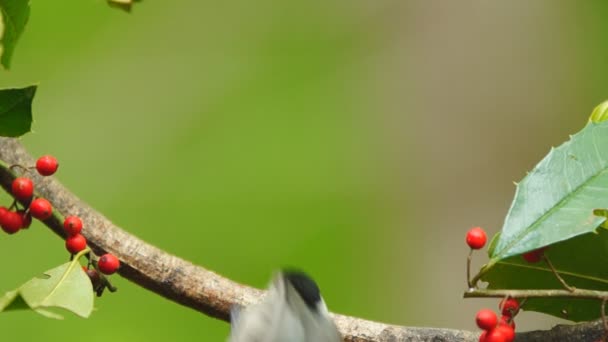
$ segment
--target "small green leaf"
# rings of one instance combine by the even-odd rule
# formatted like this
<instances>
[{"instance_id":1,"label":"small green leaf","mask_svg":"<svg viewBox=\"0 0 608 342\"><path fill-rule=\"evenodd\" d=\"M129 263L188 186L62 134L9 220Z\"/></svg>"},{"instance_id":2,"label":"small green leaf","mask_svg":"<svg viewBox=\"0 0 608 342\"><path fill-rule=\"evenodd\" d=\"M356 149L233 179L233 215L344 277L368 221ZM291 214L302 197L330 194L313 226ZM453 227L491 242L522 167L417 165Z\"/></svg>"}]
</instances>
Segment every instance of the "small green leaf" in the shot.
<instances>
[{"instance_id":1,"label":"small green leaf","mask_svg":"<svg viewBox=\"0 0 608 342\"><path fill-rule=\"evenodd\" d=\"M595 233L589 233L550 246L544 251L560 275L569 285L582 289L608 291L608 236L608 230L601 228ZM517 255L496 263L481 279L489 283L488 288L495 289L564 289L545 262L533 263L527 263L521 256ZM524 308L526 310L541 312L573 321L586 321L599 318L601 301L597 300L571 298L567 299L559 298L531 298L526 301Z\"/></svg>"},{"instance_id":2,"label":"small green leaf","mask_svg":"<svg viewBox=\"0 0 608 342\"><path fill-rule=\"evenodd\" d=\"M22 33L29 18L30 11L29 0L0 0L0 63L7 69L9 69L13 52L16 44Z\"/></svg>"},{"instance_id":3,"label":"small green leaf","mask_svg":"<svg viewBox=\"0 0 608 342\"><path fill-rule=\"evenodd\" d=\"M44 273L50 276L48 279L36 277L32 279L20 288L20 293L31 307L38 308L59 307L69 310L82 317L88 317L92 311L93 307L93 292L91 283L89 279L78 263L69 262Z\"/></svg>"},{"instance_id":4,"label":"small green leaf","mask_svg":"<svg viewBox=\"0 0 608 342\"><path fill-rule=\"evenodd\" d=\"M29 87L17 89L0 89L0 136L11 137L18 137L30 131L32 120L32 103L37 87L38 86L29 86Z\"/></svg>"},{"instance_id":5,"label":"small green leaf","mask_svg":"<svg viewBox=\"0 0 608 342\"><path fill-rule=\"evenodd\" d=\"M24 309L28 309L29 307L27 304L19 294L19 292L15 290L16 291L10 291L0 298L0 311L6 311Z\"/></svg>"},{"instance_id":6,"label":"small green leaf","mask_svg":"<svg viewBox=\"0 0 608 342\"><path fill-rule=\"evenodd\" d=\"M593 231L605 221L606 217L596 217L592 211L596 208L608 208L608 120L597 123L591 122L582 130L561 146L552 150L517 186L516 194L495 247L492 252L490 261L486 270L490 268L497 262L512 256L572 238Z\"/></svg>"},{"instance_id":7,"label":"small green leaf","mask_svg":"<svg viewBox=\"0 0 608 342\"><path fill-rule=\"evenodd\" d=\"M595 107L590 116L589 121L591 122L598 123L604 121L608 119L608 100Z\"/></svg>"},{"instance_id":8,"label":"small green leaf","mask_svg":"<svg viewBox=\"0 0 608 342\"><path fill-rule=\"evenodd\" d=\"M50 318L60 319L63 317L47 309L50 308L60 308L68 310L82 317L87 317L92 313L94 297L92 285L88 277L77 262L69 262L60 266L45 272L43 277L34 277L16 290L7 292L4 296L0 298L0 311L6 311L25 308L29 307L38 313Z\"/></svg>"},{"instance_id":9,"label":"small green leaf","mask_svg":"<svg viewBox=\"0 0 608 342\"><path fill-rule=\"evenodd\" d=\"M60 320L62 320L65 318L59 314L51 312L51 311L38 308L35 309L33 309L35 312L39 314L48 318Z\"/></svg>"},{"instance_id":10,"label":"small green leaf","mask_svg":"<svg viewBox=\"0 0 608 342\"><path fill-rule=\"evenodd\" d=\"M491 256L493 253L496 247L496 245L500 236L500 232L499 232L493 236L488 246L488 256Z\"/></svg>"}]
</instances>

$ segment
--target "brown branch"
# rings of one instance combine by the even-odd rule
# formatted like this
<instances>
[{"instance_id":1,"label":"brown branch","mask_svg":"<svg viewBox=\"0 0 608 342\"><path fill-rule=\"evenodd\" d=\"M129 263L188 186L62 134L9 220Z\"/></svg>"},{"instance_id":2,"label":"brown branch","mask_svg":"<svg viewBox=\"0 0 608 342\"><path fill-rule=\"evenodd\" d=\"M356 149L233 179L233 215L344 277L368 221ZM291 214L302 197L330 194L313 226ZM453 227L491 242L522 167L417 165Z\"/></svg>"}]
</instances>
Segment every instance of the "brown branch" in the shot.
<instances>
[{"instance_id":1,"label":"brown branch","mask_svg":"<svg viewBox=\"0 0 608 342\"><path fill-rule=\"evenodd\" d=\"M603 291L580 289L576 288L572 290L556 289L517 290L499 289L471 289L465 292L463 296L465 298L503 298L507 297L518 298L577 298L603 300L608 297L608 291Z\"/></svg>"},{"instance_id":2,"label":"brown branch","mask_svg":"<svg viewBox=\"0 0 608 342\"><path fill-rule=\"evenodd\" d=\"M235 304L246 305L256 302L264 292L232 281L204 268L167 253L139 239L123 230L75 196L52 177L42 178L32 173L38 192L52 203L55 209L65 215L79 215L85 223L83 233L87 239L90 248L98 255L109 251L121 259L120 275L139 285L164 297L213 317L228 321L230 309ZM449 329L404 327L369 321L358 318L334 314L333 317L346 342L399 342L412 341L473 342L478 340L479 333ZM602 323L595 322L580 325L558 326L549 331L523 333L517 334L517 341L529 342L538 341L595 341L602 333ZM0 138L0 159L8 164L34 165L34 161L17 139ZM8 168L0 168L0 185L9 192L14 175ZM57 234L64 238L61 219L58 215L43 222Z\"/></svg>"}]
</instances>

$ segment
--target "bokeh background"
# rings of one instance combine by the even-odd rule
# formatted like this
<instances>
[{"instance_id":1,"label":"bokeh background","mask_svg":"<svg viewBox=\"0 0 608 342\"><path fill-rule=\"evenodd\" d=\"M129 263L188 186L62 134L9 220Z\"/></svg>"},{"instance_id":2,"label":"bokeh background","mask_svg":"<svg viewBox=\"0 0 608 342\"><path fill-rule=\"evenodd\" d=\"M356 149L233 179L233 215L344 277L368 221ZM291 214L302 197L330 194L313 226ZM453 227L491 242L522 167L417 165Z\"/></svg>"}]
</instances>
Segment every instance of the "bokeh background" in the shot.
<instances>
[{"instance_id":1,"label":"bokeh background","mask_svg":"<svg viewBox=\"0 0 608 342\"><path fill-rule=\"evenodd\" d=\"M241 282L262 288L276 268L287 265L303 268L317 279L332 311L396 324L474 329L474 313L482 306L496 307L497 301L465 300L465 231L476 224L494 233L500 229L514 192L514 185L549 149L583 127L593 107L608 97L605 78L608 67L605 15L608 5L603 1L576 2L531 1L311 1L295 3L271 0L226 2L145 0L130 14L108 8L103 0L32 1L31 19L14 55L11 71L0 71L0 87L40 83L35 103L35 130L22 139L33 155L52 153L62 162L57 177L81 198L132 233L168 251ZM117 277L118 292L96 301L97 310L88 321L71 316L55 322L26 311L0 315L2 341L57 341L84 337L89 341L225 341L229 325L172 303ZM34 275L67 260L62 241L37 222L29 231L0 239L0 291L11 290ZM551 327L557 320L524 312L517 322L520 330ZM475 261L479 266L486 257L480 254Z\"/></svg>"}]
</instances>

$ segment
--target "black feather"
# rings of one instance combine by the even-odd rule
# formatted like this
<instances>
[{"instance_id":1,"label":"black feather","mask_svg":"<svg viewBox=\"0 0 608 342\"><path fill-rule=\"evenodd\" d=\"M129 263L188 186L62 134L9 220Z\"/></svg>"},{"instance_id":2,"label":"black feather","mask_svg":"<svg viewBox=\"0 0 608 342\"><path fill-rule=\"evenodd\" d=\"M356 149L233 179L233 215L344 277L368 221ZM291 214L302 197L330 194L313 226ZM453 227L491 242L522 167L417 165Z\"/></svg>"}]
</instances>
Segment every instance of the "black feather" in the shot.
<instances>
[{"instance_id":1,"label":"black feather","mask_svg":"<svg viewBox=\"0 0 608 342\"><path fill-rule=\"evenodd\" d=\"M309 276L304 273L300 271L289 270L287 271L283 271L283 276L286 281L294 288L303 300L310 309L316 311L317 309L317 305L321 300L321 296L319 288L315 282Z\"/></svg>"}]
</instances>

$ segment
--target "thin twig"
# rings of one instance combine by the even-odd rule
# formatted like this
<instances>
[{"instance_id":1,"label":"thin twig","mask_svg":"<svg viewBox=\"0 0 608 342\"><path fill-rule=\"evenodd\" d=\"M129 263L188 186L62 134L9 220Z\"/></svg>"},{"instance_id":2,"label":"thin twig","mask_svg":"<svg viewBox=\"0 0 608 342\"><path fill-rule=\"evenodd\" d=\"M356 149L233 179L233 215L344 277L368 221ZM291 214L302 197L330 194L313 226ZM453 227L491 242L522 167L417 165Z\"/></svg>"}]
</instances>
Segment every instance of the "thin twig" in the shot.
<instances>
[{"instance_id":1,"label":"thin twig","mask_svg":"<svg viewBox=\"0 0 608 342\"><path fill-rule=\"evenodd\" d=\"M554 275L565 289L571 292L575 291L577 289L576 288L569 285L566 282L559 274L556 269L553 265L550 260L546 255L544 253L542 257L544 261L548 266Z\"/></svg>"},{"instance_id":2,"label":"thin twig","mask_svg":"<svg viewBox=\"0 0 608 342\"><path fill-rule=\"evenodd\" d=\"M473 249L470 249L467 259L466 271L468 288L470 288L469 289L474 287L474 285L471 281L470 270L471 269L472 255L474 251Z\"/></svg>"},{"instance_id":3,"label":"thin twig","mask_svg":"<svg viewBox=\"0 0 608 342\"><path fill-rule=\"evenodd\" d=\"M571 298L594 299L601 300L604 298L608 297L608 291L601 291L581 289L576 288L572 291L559 289L546 289L524 290L485 289L471 289L463 294L463 298L502 298L506 296L517 298Z\"/></svg>"}]
</instances>

